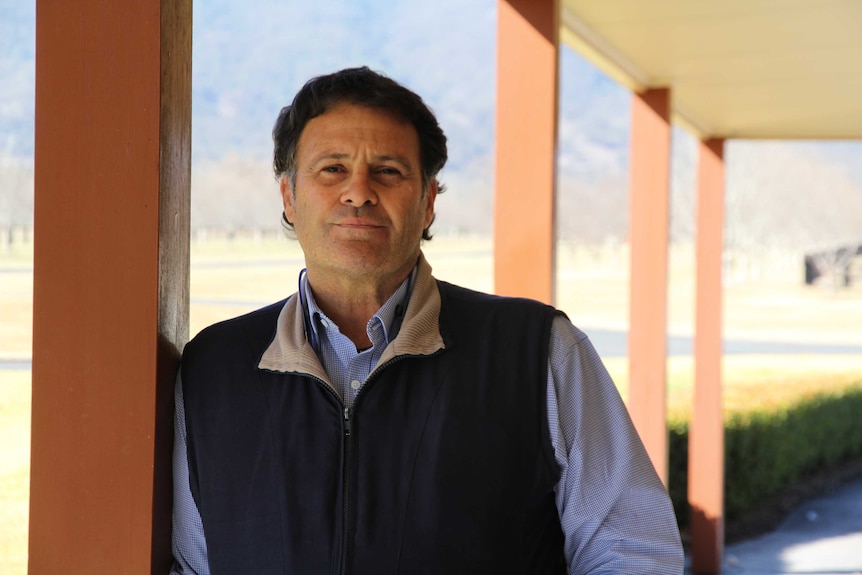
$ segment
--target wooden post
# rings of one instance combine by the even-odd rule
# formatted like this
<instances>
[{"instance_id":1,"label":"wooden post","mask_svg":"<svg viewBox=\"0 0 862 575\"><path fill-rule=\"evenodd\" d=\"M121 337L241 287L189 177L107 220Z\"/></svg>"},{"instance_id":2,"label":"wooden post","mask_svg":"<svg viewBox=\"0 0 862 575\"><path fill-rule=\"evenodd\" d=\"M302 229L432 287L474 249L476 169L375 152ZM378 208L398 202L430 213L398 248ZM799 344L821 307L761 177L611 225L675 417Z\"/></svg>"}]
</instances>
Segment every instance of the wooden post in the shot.
<instances>
[{"instance_id":1,"label":"wooden post","mask_svg":"<svg viewBox=\"0 0 862 575\"><path fill-rule=\"evenodd\" d=\"M498 40L494 247L495 267L495 293L528 297L549 303L553 301L555 254L555 164L558 88L558 0L498 0Z\"/></svg>"},{"instance_id":2,"label":"wooden post","mask_svg":"<svg viewBox=\"0 0 862 575\"><path fill-rule=\"evenodd\" d=\"M666 486L668 472L666 406L667 309L671 131L670 122L670 89L649 89L632 97L630 191L630 234L631 256L629 352L629 388L628 407L635 425L658 473Z\"/></svg>"},{"instance_id":3,"label":"wooden post","mask_svg":"<svg viewBox=\"0 0 862 575\"><path fill-rule=\"evenodd\" d=\"M188 336L188 279L191 77L191 0L140 0L125 2L38 0L36 24L35 221L31 482L28 571L33 574L166 573L170 566L171 463L173 384L180 351Z\"/></svg>"},{"instance_id":4,"label":"wooden post","mask_svg":"<svg viewBox=\"0 0 862 575\"><path fill-rule=\"evenodd\" d=\"M723 517L724 457L721 362L722 358L722 272L724 205L724 178L723 139L714 139L700 143L697 219L697 261L694 407L689 435L688 496L691 507L691 542L692 568L695 573L720 573L724 539Z\"/></svg>"}]
</instances>

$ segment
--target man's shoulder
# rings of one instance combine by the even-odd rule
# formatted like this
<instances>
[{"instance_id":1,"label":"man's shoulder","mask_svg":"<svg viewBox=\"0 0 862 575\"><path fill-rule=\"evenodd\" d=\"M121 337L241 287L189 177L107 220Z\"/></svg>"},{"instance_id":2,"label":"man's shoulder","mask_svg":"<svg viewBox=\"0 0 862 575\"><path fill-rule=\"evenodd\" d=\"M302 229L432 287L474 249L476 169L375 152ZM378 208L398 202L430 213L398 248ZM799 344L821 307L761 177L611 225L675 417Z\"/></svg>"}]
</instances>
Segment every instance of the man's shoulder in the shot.
<instances>
[{"instance_id":1,"label":"man's shoulder","mask_svg":"<svg viewBox=\"0 0 862 575\"><path fill-rule=\"evenodd\" d=\"M236 317L220 321L201 330L186 346L186 350L193 348L204 348L221 345L240 339L247 341L256 336L265 338L269 337L274 333L278 317L287 300L285 299Z\"/></svg>"},{"instance_id":2,"label":"man's shoulder","mask_svg":"<svg viewBox=\"0 0 862 575\"><path fill-rule=\"evenodd\" d=\"M506 334L519 333L536 335L550 332L554 318L566 315L550 305L528 298L494 295L437 280L440 297L440 323L444 338L451 337L456 333L478 330L477 337L487 337L490 333L502 337Z\"/></svg>"},{"instance_id":3,"label":"man's shoulder","mask_svg":"<svg viewBox=\"0 0 862 575\"><path fill-rule=\"evenodd\" d=\"M553 314L562 314L562 312L547 304L529 298L497 295L479 291L449 283L445 281L437 279L437 284L441 297L441 302L444 306L448 302L452 304L493 308L523 308L533 311L542 311Z\"/></svg>"}]
</instances>

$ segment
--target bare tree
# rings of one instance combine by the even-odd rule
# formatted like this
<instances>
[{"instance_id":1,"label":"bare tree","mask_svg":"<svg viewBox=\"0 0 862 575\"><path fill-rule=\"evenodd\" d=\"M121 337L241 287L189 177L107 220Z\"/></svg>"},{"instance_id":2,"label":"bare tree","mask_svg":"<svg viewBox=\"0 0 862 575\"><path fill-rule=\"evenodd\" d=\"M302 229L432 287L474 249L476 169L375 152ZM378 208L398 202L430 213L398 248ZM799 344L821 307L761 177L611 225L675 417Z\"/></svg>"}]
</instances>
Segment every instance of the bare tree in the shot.
<instances>
[{"instance_id":1,"label":"bare tree","mask_svg":"<svg viewBox=\"0 0 862 575\"><path fill-rule=\"evenodd\" d=\"M798 252L801 267L804 253L824 254L816 264L825 275L832 275L847 265L846 256L837 253L842 246L854 246L862 243L862 187L848 174L845 164L833 162L811 143L765 142L732 142L728 147L727 210L726 247L732 253L748 253L778 248Z\"/></svg>"},{"instance_id":2,"label":"bare tree","mask_svg":"<svg viewBox=\"0 0 862 575\"><path fill-rule=\"evenodd\" d=\"M193 166L191 189L192 217L191 226L193 231L204 229L216 229L229 233L247 230L278 231L282 207L277 183L274 178L269 159L229 155L216 162L204 162Z\"/></svg>"},{"instance_id":3,"label":"bare tree","mask_svg":"<svg viewBox=\"0 0 862 575\"><path fill-rule=\"evenodd\" d=\"M0 241L0 245L11 245L14 241L16 228L25 237L29 236L33 226L34 192L34 172L32 159L16 157L5 151L0 151L0 234L4 235Z\"/></svg>"}]
</instances>

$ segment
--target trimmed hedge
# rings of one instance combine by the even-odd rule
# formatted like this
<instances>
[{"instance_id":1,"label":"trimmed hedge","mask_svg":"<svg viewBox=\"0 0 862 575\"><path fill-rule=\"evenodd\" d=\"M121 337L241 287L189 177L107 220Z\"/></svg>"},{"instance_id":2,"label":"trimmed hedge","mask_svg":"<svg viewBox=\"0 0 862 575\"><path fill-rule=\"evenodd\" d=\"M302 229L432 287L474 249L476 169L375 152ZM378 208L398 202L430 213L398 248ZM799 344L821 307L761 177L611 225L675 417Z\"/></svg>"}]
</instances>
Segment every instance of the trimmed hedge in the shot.
<instances>
[{"instance_id":1,"label":"trimmed hedge","mask_svg":"<svg viewBox=\"0 0 862 575\"><path fill-rule=\"evenodd\" d=\"M786 405L752 408L725 414L725 519L732 521L751 509L766 497L772 496L815 471L827 468L862 454L862 382L840 390L824 392L802 397ZM688 527L690 513L687 498L688 433L689 423L688 418L677 416L669 420L669 490L681 529Z\"/></svg>"}]
</instances>

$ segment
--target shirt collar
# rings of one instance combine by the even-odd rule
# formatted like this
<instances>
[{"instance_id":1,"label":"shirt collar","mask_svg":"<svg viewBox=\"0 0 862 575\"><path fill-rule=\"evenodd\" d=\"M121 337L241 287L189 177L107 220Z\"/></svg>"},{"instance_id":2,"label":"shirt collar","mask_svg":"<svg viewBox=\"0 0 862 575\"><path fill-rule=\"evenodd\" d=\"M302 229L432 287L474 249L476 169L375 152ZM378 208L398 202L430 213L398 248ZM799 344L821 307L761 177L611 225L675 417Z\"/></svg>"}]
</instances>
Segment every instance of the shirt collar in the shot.
<instances>
[{"instance_id":1,"label":"shirt collar","mask_svg":"<svg viewBox=\"0 0 862 575\"><path fill-rule=\"evenodd\" d=\"M377 364L382 365L397 357L407 355L415 356L432 355L446 349L447 345L440 332L439 317L441 306L440 295L430 265L420 253L414 284L411 288L410 302L401 329L386 348ZM263 352L258 363L260 369L283 373L298 373L310 375L328 383L328 377L320 362L319 357L313 348L304 327L303 312L299 296L295 294L285 300L284 306L279 314L273 339Z\"/></svg>"},{"instance_id":2,"label":"shirt collar","mask_svg":"<svg viewBox=\"0 0 862 575\"><path fill-rule=\"evenodd\" d=\"M377 321L382 325L385 343L387 344L397 336L411 295L413 285L418 268L418 262L409 275L402 282L396 290L374 315L370 319L366 327L370 339L374 340L371 336L371 328ZM309 338L312 342L320 342L320 328L326 329L324 322L330 326L337 326L320 308L315 301L312 291L309 287L307 273L301 273L300 284L306 306L307 317L311 318L310 329L314 332L313 337Z\"/></svg>"}]
</instances>

